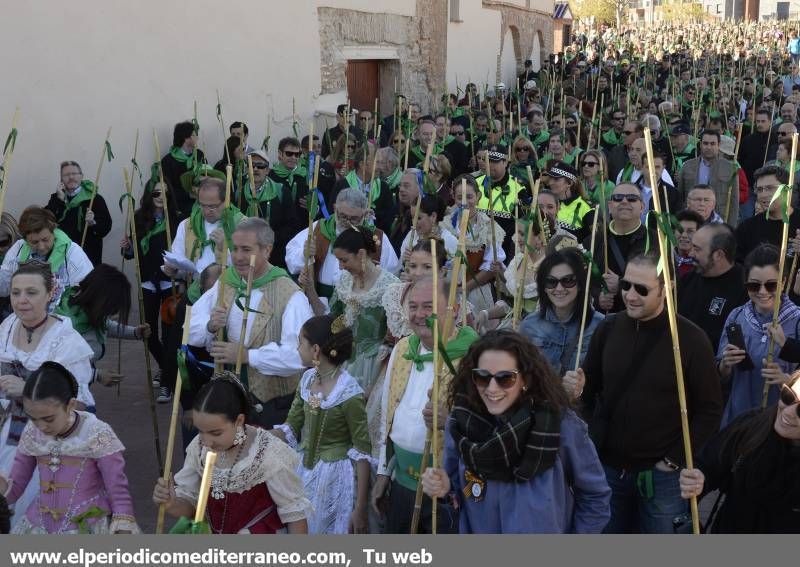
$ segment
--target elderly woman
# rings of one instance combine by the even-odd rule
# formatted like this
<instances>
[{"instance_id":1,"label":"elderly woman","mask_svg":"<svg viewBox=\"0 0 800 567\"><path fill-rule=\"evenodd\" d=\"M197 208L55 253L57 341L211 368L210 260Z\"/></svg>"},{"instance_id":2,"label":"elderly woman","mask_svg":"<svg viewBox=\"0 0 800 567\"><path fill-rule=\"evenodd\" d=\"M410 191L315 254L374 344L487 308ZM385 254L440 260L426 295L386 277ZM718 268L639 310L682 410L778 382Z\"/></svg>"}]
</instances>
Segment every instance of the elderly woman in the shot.
<instances>
[{"instance_id":1,"label":"elderly woman","mask_svg":"<svg viewBox=\"0 0 800 567\"><path fill-rule=\"evenodd\" d=\"M51 267L55 280L55 285L51 299L50 311L59 303L61 296L65 290L78 284L93 268L92 263L82 249L57 227L55 216L48 209L32 206L24 210L20 218L19 227L22 238L10 247L0 267L0 297L7 297L10 293L11 278L21 263L34 259L46 261Z\"/></svg>"}]
</instances>

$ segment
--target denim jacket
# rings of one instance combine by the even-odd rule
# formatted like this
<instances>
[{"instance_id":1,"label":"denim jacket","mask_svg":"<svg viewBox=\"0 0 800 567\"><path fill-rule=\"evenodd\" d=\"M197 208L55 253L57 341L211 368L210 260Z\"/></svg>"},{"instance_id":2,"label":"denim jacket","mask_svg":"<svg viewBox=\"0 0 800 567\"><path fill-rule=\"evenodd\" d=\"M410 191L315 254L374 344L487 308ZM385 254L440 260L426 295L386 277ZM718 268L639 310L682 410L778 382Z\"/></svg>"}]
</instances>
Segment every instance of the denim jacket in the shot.
<instances>
[{"instance_id":1,"label":"denim jacket","mask_svg":"<svg viewBox=\"0 0 800 567\"><path fill-rule=\"evenodd\" d=\"M580 320L577 316L577 310L567 323L560 322L552 309L548 308L544 318L537 312L529 314L520 325L519 332L533 342L540 350L559 376L563 376L566 371L574 369L575 361L575 352L577 348L577 336L580 326ZM586 355L591 338L595 330L604 317L601 313L594 311L591 318L586 323L580 357L582 363Z\"/></svg>"}]
</instances>

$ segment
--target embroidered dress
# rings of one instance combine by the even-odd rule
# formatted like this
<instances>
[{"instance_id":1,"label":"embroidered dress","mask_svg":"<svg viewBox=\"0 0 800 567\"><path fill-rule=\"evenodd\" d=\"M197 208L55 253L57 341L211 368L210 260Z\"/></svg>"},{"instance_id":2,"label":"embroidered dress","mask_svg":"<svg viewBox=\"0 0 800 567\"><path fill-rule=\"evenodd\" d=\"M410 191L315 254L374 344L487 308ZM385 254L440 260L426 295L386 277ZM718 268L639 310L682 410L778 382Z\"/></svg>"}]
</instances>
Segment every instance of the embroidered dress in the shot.
<instances>
[{"instance_id":1,"label":"embroidered dress","mask_svg":"<svg viewBox=\"0 0 800 567\"><path fill-rule=\"evenodd\" d=\"M522 305L523 315L531 313L535 311L538 305L538 290L536 282L536 276L540 265L544 258L543 256L535 261L529 257L526 265L524 286L522 292ZM511 300L516 300L518 289L518 279L523 278L522 269L523 256L518 253L514 257L504 273L506 287L511 296Z\"/></svg>"},{"instance_id":2,"label":"embroidered dress","mask_svg":"<svg viewBox=\"0 0 800 567\"><path fill-rule=\"evenodd\" d=\"M122 454L124 447L109 425L87 412L76 412L78 421L75 431L64 438L56 438L43 433L30 422L25 426L16 455L10 479L11 487L8 493L9 502L16 502L33 480L41 488L35 499L12 531L17 534L91 533L96 534L114 533L120 530L140 533L134 517L133 506L124 469L125 464ZM18 506L17 514L23 514Z\"/></svg>"},{"instance_id":3,"label":"embroidered dress","mask_svg":"<svg viewBox=\"0 0 800 567\"><path fill-rule=\"evenodd\" d=\"M355 378L346 371L342 371L335 385L326 398L311 393L310 389L317 372L310 368L302 377L286 422L278 426L286 435L287 443L300 451L301 461L297 471L303 483L304 490L314 510L308 519L309 534L347 534L355 496L355 461L366 460L372 464L371 449L367 426L364 393Z\"/></svg>"},{"instance_id":4,"label":"embroidered dress","mask_svg":"<svg viewBox=\"0 0 800 567\"><path fill-rule=\"evenodd\" d=\"M234 458L238 449L229 450L231 463L218 459L213 474L212 485L208 498L206 517L212 532L216 534L229 534L246 533L259 534L274 533L287 523L305 519L310 502L304 496L300 480L295 472L299 459L292 449L266 430L246 426L247 436L238 459ZM175 476L176 495L196 507L207 449L202 446L198 435L189 445L183 467Z\"/></svg>"},{"instance_id":5,"label":"embroidered dress","mask_svg":"<svg viewBox=\"0 0 800 567\"><path fill-rule=\"evenodd\" d=\"M345 368L358 382L368 396L367 413L371 441L374 445L380 424L380 395L370 395L373 390L377 393L381 392L383 375L381 373L383 362L388 356L391 350L384 342L387 330L387 317L381 302L384 292L388 286L399 282L398 277L382 269L380 273L370 289L363 292L353 291L353 277L349 272L343 271L334 291L331 301L331 312L333 316L344 315L346 325L353 330L354 342L353 353Z\"/></svg>"},{"instance_id":6,"label":"embroidered dress","mask_svg":"<svg viewBox=\"0 0 800 567\"><path fill-rule=\"evenodd\" d=\"M406 310L402 301L405 291L411 282L400 282L389 285L384 292L381 302L385 312L387 320L388 331L393 339L397 340L411 334L411 330Z\"/></svg>"},{"instance_id":7,"label":"embroidered dress","mask_svg":"<svg viewBox=\"0 0 800 567\"><path fill-rule=\"evenodd\" d=\"M474 278L478 271L489 271L494 258L492 250L492 221L488 215L482 211L478 211L475 218L471 218L467 230L465 243L467 251L468 269L468 280ZM494 304L492 293L492 284L487 283L470 291L467 296L468 302L472 305L476 312L490 309ZM440 224L441 229L451 232L458 238L460 208L456 207ZM502 245L505 238L505 231L498 223L494 221L495 238L498 262L504 262L506 258Z\"/></svg>"}]
</instances>

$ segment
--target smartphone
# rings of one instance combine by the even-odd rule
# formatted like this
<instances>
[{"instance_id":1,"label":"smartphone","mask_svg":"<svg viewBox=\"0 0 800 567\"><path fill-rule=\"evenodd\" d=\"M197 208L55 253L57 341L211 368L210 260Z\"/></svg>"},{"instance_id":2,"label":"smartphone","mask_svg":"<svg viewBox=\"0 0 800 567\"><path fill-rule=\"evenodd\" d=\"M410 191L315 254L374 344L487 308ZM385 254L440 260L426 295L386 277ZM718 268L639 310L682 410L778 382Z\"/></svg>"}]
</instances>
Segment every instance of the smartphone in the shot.
<instances>
[{"instance_id":1,"label":"smartphone","mask_svg":"<svg viewBox=\"0 0 800 567\"><path fill-rule=\"evenodd\" d=\"M725 328L729 343L741 349L745 350L745 342L741 327L738 323L732 323ZM737 365L743 370L749 370L755 367L748 353L745 353L745 358Z\"/></svg>"}]
</instances>

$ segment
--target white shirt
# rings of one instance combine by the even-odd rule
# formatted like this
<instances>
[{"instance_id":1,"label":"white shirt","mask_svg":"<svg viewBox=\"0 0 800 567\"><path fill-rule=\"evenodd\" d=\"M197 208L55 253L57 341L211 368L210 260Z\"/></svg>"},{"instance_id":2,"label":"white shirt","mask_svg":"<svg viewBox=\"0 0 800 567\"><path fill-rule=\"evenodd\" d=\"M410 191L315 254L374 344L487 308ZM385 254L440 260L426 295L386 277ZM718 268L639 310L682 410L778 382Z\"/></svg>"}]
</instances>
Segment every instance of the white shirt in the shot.
<instances>
[{"instance_id":1,"label":"white shirt","mask_svg":"<svg viewBox=\"0 0 800 567\"><path fill-rule=\"evenodd\" d=\"M450 232L442 229L441 236L447 256L451 258L455 256L458 248L458 238ZM400 258L402 258L407 250L412 249L419 241L419 234L415 231L411 229L406 235L401 245ZM441 250L437 250L437 255L443 254ZM413 243L411 242L412 234L414 235Z\"/></svg>"},{"instance_id":2,"label":"white shirt","mask_svg":"<svg viewBox=\"0 0 800 567\"><path fill-rule=\"evenodd\" d=\"M314 314L303 292L297 290L286 304L281 315L281 334L280 343L273 342L248 350L249 365L265 375L282 376L290 376L304 370L298 351L299 333L303 324ZM190 325L189 345L209 347L216 337L208 331L206 326L210 318L211 311L217 303L218 283L202 295L193 306ZM244 311L234 304L229 310L227 324L227 342L239 342ZM256 311L263 295L260 289L253 289L248 307ZM255 316L252 312L248 318L245 336L245 343L248 339Z\"/></svg>"},{"instance_id":3,"label":"white shirt","mask_svg":"<svg viewBox=\"0 0 800 567\"><path fill-rule=\"evenodd\" d=\"M392 428L388 436L393 442L405 450L416 453L423 453L427 429L421 413L428 402L428 390L432 388L434 371L432 362L424 362L423 371L417 370L417 365L412 363L409 379L402 397L395 411L392 424ZM381 423L378 474L387 475L386 449L388 406L392 371L395 357L403 356L406 352L399 352L396 347L392 352L386 371L386 378L383 384L381 403L381 414L383 418ZM420 343L420 354L426 354L430 352Z\"/></svg>"},{"instance_id":4,"label":"white shirt","mask_svg":"<svg viewBox=\"0 0 800 567\"><path fill-rule=\"evenodd\" d=\"M179 225L174 239L173 240L171 252L179 257L190 261L185 252L186 232L190 229L190 219L185 219ZM205 245L202 250L193 263L196 269L196 273L199 274L208 266L216 261L214 250L210 245ZM210 223L204 220L204 226L207 238L217 228L221 226L221 221ZM228 252L227 259L227 264L231 265L231 259L230 252ZM186 276L186 273L179 273L179 276Z\"/></svg>"},{"instance_id":5,"label":"white shirt","mask_svg":"<svg viewBox=\"0 0 800 567\"><path fill-rule=\"evenodd\" d=\"M286 254L285 258L289 274L299 274L305 265L305 258L304 253L306 241L308 240L308 229L307 227L290 240L286 247ZM329 249L319 273L319 283L326 285L333 286L339 281L340 271L338 261ZM385 270L395 275L400 271L400 262L388 238L384 232L382 239L380 266Z\"/></svg>"}]
</instances>

